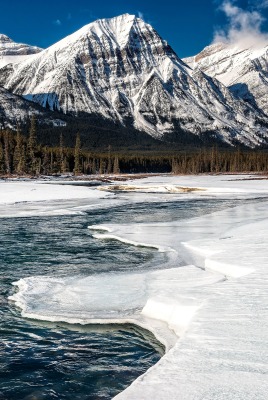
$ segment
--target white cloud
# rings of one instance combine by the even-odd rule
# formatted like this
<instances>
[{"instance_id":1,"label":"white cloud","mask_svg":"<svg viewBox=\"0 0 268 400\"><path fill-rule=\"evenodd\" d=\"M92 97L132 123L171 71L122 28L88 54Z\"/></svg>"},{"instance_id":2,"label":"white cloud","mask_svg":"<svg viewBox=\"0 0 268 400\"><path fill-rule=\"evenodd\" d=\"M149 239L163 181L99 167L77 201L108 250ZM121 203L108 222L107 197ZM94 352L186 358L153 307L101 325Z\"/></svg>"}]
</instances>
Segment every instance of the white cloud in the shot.
<instances>
[{"instance_id":1,"label":"white cloud","mask_svg":"<svg viewBox=\"0 0 268 400\"><path fill-rule=\"evenodd\" d=\"M239 45L241 47L262 47L268 45L268 33L264 33L261 29L262 25L265 20L261 13L261 8L268 7L268 0L266 0L255 2L254 7L250 10L245 10L239 7L231 0L224 0L219 9L224 12L228 20L228 25L224 28L216 30L213 43L222 42Z\"/></svg>"},{"instance_id":2,"label":"white cloud","mask_svg":"<svg viewBox=\"0 0 268 400\"><path fill-rule=\"evenodd\" d=\"M144 14L140 11L138 11L138 17L143 20L144 20Z\"/></svg>"},{"instance_id":3,"label":"white cloud","mask_svg":"<svg viewBox=\"0 0 268 400\"><path fill-rule=\"evenodd\" d=\"M54 20L53 23L54 25L61 26L62 24L62 22L58 19L56 20Z\"/></svg>"}]
</instances>

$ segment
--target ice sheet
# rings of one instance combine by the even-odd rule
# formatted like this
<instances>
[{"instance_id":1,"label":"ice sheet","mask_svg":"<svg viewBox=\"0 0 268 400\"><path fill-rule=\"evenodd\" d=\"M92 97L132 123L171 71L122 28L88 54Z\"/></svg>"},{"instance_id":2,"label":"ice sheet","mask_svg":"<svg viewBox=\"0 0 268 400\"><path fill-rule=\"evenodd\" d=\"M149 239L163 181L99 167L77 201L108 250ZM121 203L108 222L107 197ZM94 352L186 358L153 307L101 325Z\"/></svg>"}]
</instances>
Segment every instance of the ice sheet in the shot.
<instances>
[{"instance_id":1,"label":"ice sheet","mask_svg":"<svg viewBox=\"0 0 268 400\"><path fill-rule=\"evenodd\" d=\"M99 274L87 277L58 278L40 277L33 277L22 279L14 284L19 287L19 291L10 297L22 311L22 315L27 318L85 324L90 323L111 323L134 322L151 330L168 349L174 345L174 332L178 337L183 333L189 324L192 317L202 301L202 296L196 298L191 289L197 290L222 280L222 276L218 274L212 274L192 266L144 273L109 273ZM151 318L159 322L151 323ZM155 331L156 324L158 332Z\"/></svg>"}]
</instances>

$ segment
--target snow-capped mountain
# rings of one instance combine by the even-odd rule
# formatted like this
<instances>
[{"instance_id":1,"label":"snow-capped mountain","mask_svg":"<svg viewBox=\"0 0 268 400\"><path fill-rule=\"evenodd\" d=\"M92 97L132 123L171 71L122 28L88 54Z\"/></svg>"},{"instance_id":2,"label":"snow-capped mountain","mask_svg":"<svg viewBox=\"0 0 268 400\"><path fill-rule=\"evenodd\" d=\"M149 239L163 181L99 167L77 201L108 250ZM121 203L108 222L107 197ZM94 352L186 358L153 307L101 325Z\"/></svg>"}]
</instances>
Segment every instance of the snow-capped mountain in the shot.
<instances>
[{"instance_id":1,"label":"snow-capped mountain","mask_svg":"<svg viewBox=\"0 0 268 400\"><path fill-rule=\"evenodd\" d=\"M193 57L185 58L184 61L192 68L196 68L200 69L208 75L216 78L229 88L235 96L243 99L261 110L268 115L268 43L266 47L257 49L251 48L243 48L237 45L230 45L222 43L218 43L207 47L197 55Z\"/></svg>"},{"instance_id":2,"label":"snow-capped mountain","mask_svg":"<svg viewBox=\"0 0 268 400\"><path fill-rule=\"evenodd\" d=\"M196 134L211 132L221 140L228 143L240 142L250 146L254 146L264 142L267 134L263 126L268 123L267 117L250 105L236 99L226 87L215 79L209 77L199 70L193 71L183 62L151 26L133 15L126 14L115 18L99 20L86 26L47 49L18 64L10 64L0 69L0 84L11 91L52 110L57 110L77 115L81 112L92 114L98 114L102 117L119 121L123 124L132 124L136 128L158 138L165 138L168 133L184 130Z\"/></svg>"},{"instance_id":3,"label":"snow-capped mountain","mask_svg":"<svg viewBox=\"0 0 268 400\"><path fill-rule=\"evenodd\" d=\"M42 49L38 47L20 43L15 42L7 36L3 34L0 34L0 68L9 63L20 62L28 58L32 55L40 52Z\"/></svg>"},{"instance_id":4,"label":"snow-capped mountain","mask_svg":"<svg viewBox=\"0 0 268 400\"><path fill-rule=\"evenodd\" d=\"M11 93L7 90L0 86L0 129L8 127L14 129L18 123L21 123L32 116L33 114L36 115L37 119L44 124L51 124L54 126L64 126L65 122L55 117L45 110L36 104L27 100L20 96L15 95Z\"/></svg>"}]
</instances>

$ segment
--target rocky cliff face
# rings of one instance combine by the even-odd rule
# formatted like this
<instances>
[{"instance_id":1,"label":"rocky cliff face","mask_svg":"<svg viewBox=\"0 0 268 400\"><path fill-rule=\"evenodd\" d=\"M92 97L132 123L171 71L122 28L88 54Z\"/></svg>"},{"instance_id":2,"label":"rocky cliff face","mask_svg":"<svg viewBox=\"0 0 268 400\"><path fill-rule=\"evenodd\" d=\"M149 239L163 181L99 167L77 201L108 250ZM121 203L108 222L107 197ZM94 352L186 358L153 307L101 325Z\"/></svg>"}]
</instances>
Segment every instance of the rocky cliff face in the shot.
<instances>
[{"instance_id":1,"label":"rocky cliff face","mask_svg":"<svg viewBox=\"0 0 268 400\"><path fill-rule=\"evenodd\" d=\"M15 128L17 124L23 123L34 114L41 123L46 124L50 124L54 126L64 126L65 122L56 117L44 110L39 106L19 96L13 94L4 88L0 87L0 129L9 128Z\"/></svg>"},{"instance_id":2,"label":"rocky cliff face","mask_svg":"<svg viewBox=\"0 0 268 400\"><path fill-rule=\"evenodd\" d=\"M222 141L229 143L240 142L250 146L254 146L265 142L267 136L265 126L268 122L267 118L253 106L240 101L222 84L198 70L194 71L176 55L169 45L163 40L151 26L135 16L126 14L115 18L99 20L90 24L45 50L20 63L10 64L0 69L0 84L11 91L44 107L75 115L81 113L98 114L102 117L119 121L123 124L128 124L157 138L165 139L166 135L179 129L199 135L205 132L212 132Z\"/></svg>"}]
</instances>

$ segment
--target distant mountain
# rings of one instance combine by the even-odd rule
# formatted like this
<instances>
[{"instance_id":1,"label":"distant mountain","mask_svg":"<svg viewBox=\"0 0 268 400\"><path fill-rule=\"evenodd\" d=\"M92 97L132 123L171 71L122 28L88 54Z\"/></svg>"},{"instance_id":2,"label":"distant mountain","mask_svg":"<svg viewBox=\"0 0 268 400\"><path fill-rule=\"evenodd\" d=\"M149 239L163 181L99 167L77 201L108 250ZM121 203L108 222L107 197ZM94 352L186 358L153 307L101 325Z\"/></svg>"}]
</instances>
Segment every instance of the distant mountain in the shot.
<instances>
[{"instance_id":1,"label":"distant mountain","mask_svg":"<svg viewBox=\"0 0 268 400\"><path fill-rule=\"evenodd\" d=\"M193 69L199 68L208 75L216 78L230 89L235 96L248 102L268 115L268 43L266 47L257 49L251 48L243 48L236 45L230 45L222 43L218 43L207 47L196 56L183 59Z\"/></svg>"},{"instance_id":2,"label":"distant mountain","mask_svg":"<svg viewBox=\"0 0 268 400\"><path fill-rule=\"evenodd\" d=\"M40 52L42 49L38 47L20 43L15 42L7 36L3 34L0 34L0 68L9 63L16 63L24 60L28 58L32 55Z\"/></svg>"},{"instance_id":3,"label":"distant mountain","mask_svg":"<svg viewBox=\"0 0 268 400\"><path fill-rule=\"evenodd\" d=\"M179 58L171 48L150 25L132 15L125 14L115 18L99 20L86 26L52 46L19 63L8 64L0 69L0 85L13 92L46 108L77 116L81 114L97 115L105 120L117 122L126 127L133 127L160 140L174 140L182 134L193 134L199 137L221 141L230 144L240 143L253 147L267 142L268 118L253 105L237 99L228 88L217 80L208 76L199 70L193 70Z\"/></svg>"}]
</instances>

